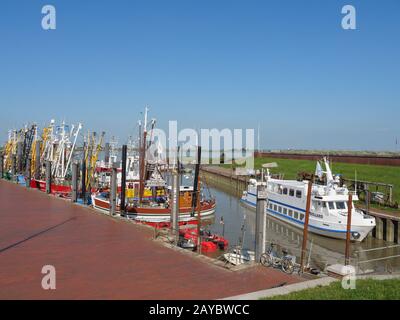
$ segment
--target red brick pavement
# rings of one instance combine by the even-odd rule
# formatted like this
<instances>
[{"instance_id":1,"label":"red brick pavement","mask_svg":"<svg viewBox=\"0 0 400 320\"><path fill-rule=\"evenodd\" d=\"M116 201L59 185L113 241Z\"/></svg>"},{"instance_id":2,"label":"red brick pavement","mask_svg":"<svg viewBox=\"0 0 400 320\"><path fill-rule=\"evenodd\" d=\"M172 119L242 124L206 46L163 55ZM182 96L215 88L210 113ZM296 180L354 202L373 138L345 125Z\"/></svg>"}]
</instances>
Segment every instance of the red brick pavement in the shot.
<instances>
[{"instance_id":1,"label":"red brick pavement","mask_svg":"<svg viewBox=\"0 0 400 320\"><path fill-rule=\"evenodd\" d=\"M231 272L167 248L151 240L152 232L146 228L98 214L89 209L47 195L36 190L32 190L4 181L0 181L0 299L140 299L144 300L157 299L216 299L264 289L286 282L291 284L302 280L297 277L284 274L279 271L258 267L239 272ZM53 265L56 269L56 290L43 290L41 286L42 277L41 270L44 265Z\"/></svg>"}]
</instances>

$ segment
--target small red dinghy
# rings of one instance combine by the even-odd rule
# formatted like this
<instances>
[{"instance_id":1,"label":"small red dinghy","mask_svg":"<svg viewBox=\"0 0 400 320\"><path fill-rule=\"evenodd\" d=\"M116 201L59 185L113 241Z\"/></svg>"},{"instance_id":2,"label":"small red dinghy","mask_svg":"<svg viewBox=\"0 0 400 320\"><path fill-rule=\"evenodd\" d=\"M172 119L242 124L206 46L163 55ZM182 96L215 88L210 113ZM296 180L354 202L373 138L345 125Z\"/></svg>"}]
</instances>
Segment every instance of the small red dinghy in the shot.
<instances>
[{"instance_id":1,"label":"small red dinghy","mask_svg":"<svg viewBox=\"0 0 400 320\"><path fill-rule=\"evenodd\" d=\"M208 231L200 230L200 234L203 240L202 243L202 252L211 252L215 251L219 248L220 250L224 250L228 247L229 243L226 239L221 236L212 233ZM180 236L187 240L191 240L193 243L197 243L198 232L197 228L185 228L180 230Z\"/></svg>"}]
</instances>

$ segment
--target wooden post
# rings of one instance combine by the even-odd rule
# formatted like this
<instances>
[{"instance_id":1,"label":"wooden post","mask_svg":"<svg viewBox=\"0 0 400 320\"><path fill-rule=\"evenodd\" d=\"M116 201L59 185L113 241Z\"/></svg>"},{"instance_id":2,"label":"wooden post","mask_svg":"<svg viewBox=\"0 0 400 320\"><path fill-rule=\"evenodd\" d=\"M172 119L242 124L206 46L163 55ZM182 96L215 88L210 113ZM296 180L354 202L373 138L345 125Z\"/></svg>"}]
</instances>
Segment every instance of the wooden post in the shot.
<instances>
[{"instance_id":1,"label":"wooden post","mask_svg":"<svg viewBox=\"0 0 400 320\"><path fill-rule=\"evenodd\" d=\"M121 186L120 205L120 209L121 215L124 215L125 213L125 205L126 185L126 174L127 154L127 145L123 145L122 148L122 163L121 168L122 166L121 179Z\"/></svg>"},{"instance_id":2,"label":"wooden post","mask_svg":"<svg viewBox=\"0 0 400 320\"><path fill-rule=\"evenodd\" d=\"M110 199L110 215L114 216L116 213L116 207L117 187L117 164L115 163L113 163L112 168L111 182Z\"/></svg>"},{"instance_id":3,"label":"wooden post","mask_svg":"<svg viewBox=\"0 0 400 320\"><path fill-rule=\"evenodd\" d=\"M197 251L200 255L202 251L201 242L202 242L201 235L201 211L200 190L201 186L200 183L200 179L198 182L197 201L197 236L198 234L197 241Z\"/></svg>"},{"instance_id":4,"label":"wooden post","mask_svg":"<svg viewBox=\"0 0 400 320\"><path fill-rule=\"evenodd\" d=\"M71 167L72 171L72 202L77 202L78 196L78 164L75 162L73 162Z\"/></svg>"},{"instance_id":5,"label":"wooden post","mask_svg":"<svg viewBox=\"0 0 400 320\"><path fill-rule=\"evenodd\" d=\"M81 164L81 188L83 204L86 204L86 163L84 158L83 157Z\"/></svg>"},{"instance_id":6,"label":"wooden post","mask_svg":"<svg viewBox=\"0 0 400 320\"><path fill-rule=\"evenodd\" d=\"M16 155L12 154L11 157L11 180L14 181L15 181L16 169Z\"/></svg>"},{"instance_id":7,"label":"wooden post","mask_svg":"<svg viewBox=\"0 0 400 320\"><path fill-rule=\"evenodd\" d=\"M141 149L141 154L139 162L140 164L140 170L139 177L140 175L139 196L139 204L141 204L143 199L144 192L145 186L146 164L146 149L147 151L146 144L147 139L146 122L144 125L143 139Z\"/></svg>"},{"instance_id":8,"label":"wooden post","mask_svg":"<svg viewBox=\"0 0 400 320\"><path fill-rule=\"evenodd\" d=\"M174 169L172 173L172 194L171 221L171 230L175 240L176 245L179 239L179 213L180 207L179 203L180 197L180 193L179 172L179 168L178 170Z\"/></svg>"},{"instance_id":9,"label":"wooden post","mask_svg":"<svg viewBox=\"0 0 400 320\"><path fill-rule=\"evenodd\" d=\"M4 177L4 155L1 151L0 156L0 178L3 179Z\"/></svg>"},{"instance_id":10,"label":"wooden post","mask_svg":"<svg viewBox=\"0 0 400 320\"><path fill-rule=\"evenodd\" d=\"M265 229L266 207L267 194L264 185L259 185L257 188L256 216L255 235L255 261L256 263L260 262L261 255L264 253L263 251L265 240Z\"/></svg>"},{"instance_id":11,"label":"wooden post","mask_svg":"<svg viewBox=\"0 0 400 320\"><path fill-rule=\"evenodd\" d=\"M40 170L41 166L40 161L40 141L36 141L35 154L35 172L34 177L36 180L40 180Z\"/></svg>"},{"instance_id":12,"label":"wooden post","mask_svg":"<svg viewBox=\"0 0 400 320\"><path fill-rule=\"evenodd\" d=\"M85 180L86 184L85 187L85 191L88 191L90 192L91 186L91 178L90 173L91 173L93 168L92 167L91 161L93 153L93 145L95 144L91 144L89 143L87 147L88 149L88 153L86 165L86 176ZM96 134L94 131L93 133L94 141L95 139ZM86 192L85 193L85 199L88 200L86 196Z\"/></svg>"},{"instance_id":13,"label":"wooden post","mask_svg":"<svg viewBox=\"0 0 400 320\"><path fill-rule=\"evenodd\" d=\"M307 244L308 232L309 217L310 211L311 201L312 183L313 177L308 183L307 195L306 208L305 219L303 233L303 238L301 254L300 269L301 272L304 272L304 261L306 253Z\"/></svg>"},{"instance_id":14,"label":"wooden post","mask_svg":"<svg viewBox=\"0 0 400 320\"><path fill-rule=\"evenodd\" d=\"M348 202L348 206L347 225L346 238L345 257L345 265L349 265L350 253L350 246L351 232L351 228L352 208L352 194L349 194Z\"/></svg>"},{"instance_id":15,"label":"wooden post","mask_svg":"<svg viewBox=\"0 0 400 320\"><path fill-rule=\"evenodd\" d=\"M26 185L27 188L30 188L31 178L31 157L29 157L27 158L26 167L26 173L25 177Z\"/></svg>"},{"instance_id":16,"label":"wooden post","mask_svg":"<svg viewBox=\"0 0 400 320\"><path fill-rule=\"evenodd\" d=\"M45 178L46 184L46 193L49 194L51 193L51 162L52 161L48 160L46 162L46 176L45 174L46 180Z\"/></svg>"},{"instance_id":17,"label":"wooden post","mask_svg":"<svg viewBox=\"0 0 400 320\"><path fill-rule=\"evenodd\" d=\"M197 159L195 175L195 185L196 192L192 195L196 195L197 215L197 250L200 255L201 253L201 201L201 193L200 175L201 153L201 146L198 146L197 155Z\"/></svg>"},{"instance_id":18,"label":"wooden post","mask_svg":"<svg viewBox=\"0 0 400 320\"><path fill-rule=\"evenodd\" d=\"M23 153L23 144L20 140L20 142L17 142L17 170L16 170L18 174L22 174L23 170L23 159L22 161Z\"/></svg>"},{"instance_id":19,"label":"wooden post","mask_svg":"<svg viewBox=\"0 0 400 320\"><path fill-rule=\"evenodd\" d=\"M201 159L201 146L198 146L197 155L197 162L195 166L195 171L193 188L192 199L192 208L191 217L194 217L195 213L195 209L198 202L197 200L199 192L198 187L199 189L199 175Z\"/></svg>"}]
</instances>

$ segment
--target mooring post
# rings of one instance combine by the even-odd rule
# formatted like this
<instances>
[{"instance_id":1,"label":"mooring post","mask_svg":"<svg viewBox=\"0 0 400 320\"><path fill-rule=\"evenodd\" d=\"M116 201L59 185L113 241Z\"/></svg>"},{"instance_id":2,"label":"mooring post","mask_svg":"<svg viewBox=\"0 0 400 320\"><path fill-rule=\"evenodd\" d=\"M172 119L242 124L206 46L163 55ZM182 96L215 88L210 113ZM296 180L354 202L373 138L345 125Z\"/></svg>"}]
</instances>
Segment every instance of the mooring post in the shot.
<instances>
[{"instance_id":1,"label":"mooring post","mask_svg":"<svg viewBox=\"0 0 400 320\"><path fill-rule=\"evenodd\" d=\"M26 176L25 174L26 186L28 188L30 188L31 176L31 157L29 157L27 158L26 167Z\"/></svg>"},{"instance_id":2,"label":"mooring post","mask_svg":"<svg viewBox=\"0 0 400 320\"><path fill-rule=\"evenodd\" d=\"M2 151L0 154L0 178L3 179L4 177L4 155Z\"/></svg>"},{"instance_id":3,"label":"mooring post","mask_svg":"<svg viewBox=\"0 0 400 320\"><path fill-rule=\"evenodd\" d=\"M81 188L83 204L86 204L86 163L84 157L81 162Z\"/></svg>"},{"instance_id":4,"label":"mooring post","mask_svg":"<svg viewBox=\"0 0 400 320\"><path fill-rule=\"evenodd\" d=\"M255 237L255 261L256 263L260 262L261 255L264 253L265 243L265 227L266 211L267 193L264 185L258 185L257 188L257 193L256 214Z\"/></svg>"},{"instance_id":5,"label":"mooring post","mask_svg":"<svg viewBox=\"0 0 400 320\"><path fill-rule=\"evenodd\" d=\"M201 193L200 174L201 154L202 149L201 146L198 146L197 155L196 172L198 177L197 178L197 184L196 188L197 192L197 250L198 254L201 254L202 250L201 228Z\"/></svg>"},{"instance_id":6,"label":"mooring post","mask_svg":"<svg viewBox=\"0 0 400 320\"><path fill-rule=\"evenodd\" d=\"M384 229L383 240L390 242L394 242L394 221L391 220L393 219L387 218L385 219L384 220Z\"/></svg>"},{"instance_id":7,"label":"mooring post","mask_svg":"<svg viewBox=\"0 0 400 320\"><path fill-rule=\"evenodd\" d=\"M22 174L23 170L23 163L22 159L23 153L23 144L20 140L18 143L17 141L17 172L18 174Z\"/></svg>"},{"instance_id":8,"label":"mooring post","mask_svg":"<svg viewBox=\"0 0 400 320\"><path fill-rule=\"evenodd\" d=\"M46 179L45 178L46 184L46 193L49 194L51 193L51 162L50 160L46 160L46 173L45 175Z\"/></svg>"},{"instance_id":9,"label":"mooring post","mask_svg":"<svg viewBox=\"0 0 400 320\"><path fill-rule=\"evenodd\" d=\"M11 159L11 180L15 182L16 180L16 155L12 154Z\"/></svg>"},{"instance_id":10,"label":"mooring post","mask_svg":"<svg viewBox=\"0 0 400 320\"><path fill-rule=\"evenodd\" d=\"M349 194L348 203L347 225L346 234L346 238L345 257L345 265L349 265L350 255L350 246L351 232L351 228L352 208L352 194Z\"/></svg>"},{"instance_id":11,"label":"mooring post","mask_svg":"<svg viewBox=\"0 0 400 320\"><path fill-rule=\"evenodd\" d=\"M396 244L400 244L400 230L399 225L400 227L400 221L394 221L394 241Z\"/></svg>"},{"instance_id":12,"label":"mooring post","mask_svg":"<svg viewBox=\"0 0 400 320\"><path fill-rule=\"evenodd\" d=\"M117 186L117 164L115 163L113 163L112 167L111 182L110 189L111 187L110 194L110 215L113 216L116 214L116 210Z\"/></svg>"},{"instance_id":13,"label":"mooring post","mask_svg":"<svg viewBox=\"0 0 400 320\"><path fill-rule=\"evenodd\" d=\"M123 145L122 148L122 163L121 168L122 166L121 179L121 186L120 205L120 209L121 215L124 215L125 213L125 206L126 186L126 174L127 154L127 145Z\"/></svg>"},{"instance_id":14,"label":"mooring post","mask_svg":"<svg viewBox=\"0 0 400 320\"><path fill-rule=\"evenodd\" d=\"M40 178L40 170L41 166L40 161L40 141L36 141L35 152L35 174L34 176L36 180L39 180Z\"/></svg>"},{"instance_id":15,"label":"mooring post","mask_svg":"<svg viewBox=\"0 0 400 320\"><path fill-rule=\"evenodd\" d=\"M303 232L303 238L301 254L300 268L300 272L304 272L304 261L306 253L307 243L308 234L309 214L310 214L311 198L313 176L309 182L308 181L307 198L306 205L305 220Z\"/></svg>"},{"instance_id":16,"label":"mooring post","mask_svg":"<svg viewBox=\"0 0 400 320\"><path fill-rule=\"evenodd\" d=\"M171 231L175 241L176 245L179 239L179 192L180 188L179 173L179 169L174 168L172 172L172 198L171 219Z\"/></svg>"},{"instance_id":17,"label":"mooring post","mask_svg":"<svg viewBox=\"0 0 400 320\"><path fill-rule=\"evenodd\" d=\"M71 168L72 170L72 202L77 202L78 196L78 164L74 161L72 164Z\"/></svg>"}]
</instances>

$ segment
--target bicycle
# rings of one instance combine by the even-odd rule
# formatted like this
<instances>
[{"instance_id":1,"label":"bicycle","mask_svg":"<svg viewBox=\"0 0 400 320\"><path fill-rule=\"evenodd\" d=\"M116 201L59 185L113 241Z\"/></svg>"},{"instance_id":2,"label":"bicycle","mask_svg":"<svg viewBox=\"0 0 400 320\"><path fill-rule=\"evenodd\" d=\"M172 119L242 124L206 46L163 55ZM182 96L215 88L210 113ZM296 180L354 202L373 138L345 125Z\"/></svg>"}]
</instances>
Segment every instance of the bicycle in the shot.
<instances>
[{"instance_id":1,"label":"bicycle","mask_svg":"<svg viewBox=\"0 0 400 320\"><path fill-rule=\"evenodd\" d=\"M268 267L281 268L282 271L288 274L292 274L294 271L294 264L292 258L293 257L287 254L289 253L285 250L282 250L282 256L279 256L275 249L273 248L277 245L275 243L271 243L269 247L266 252L261 255L260 259L260 263L264 266Z\"/></svg>"}]
</instances>

